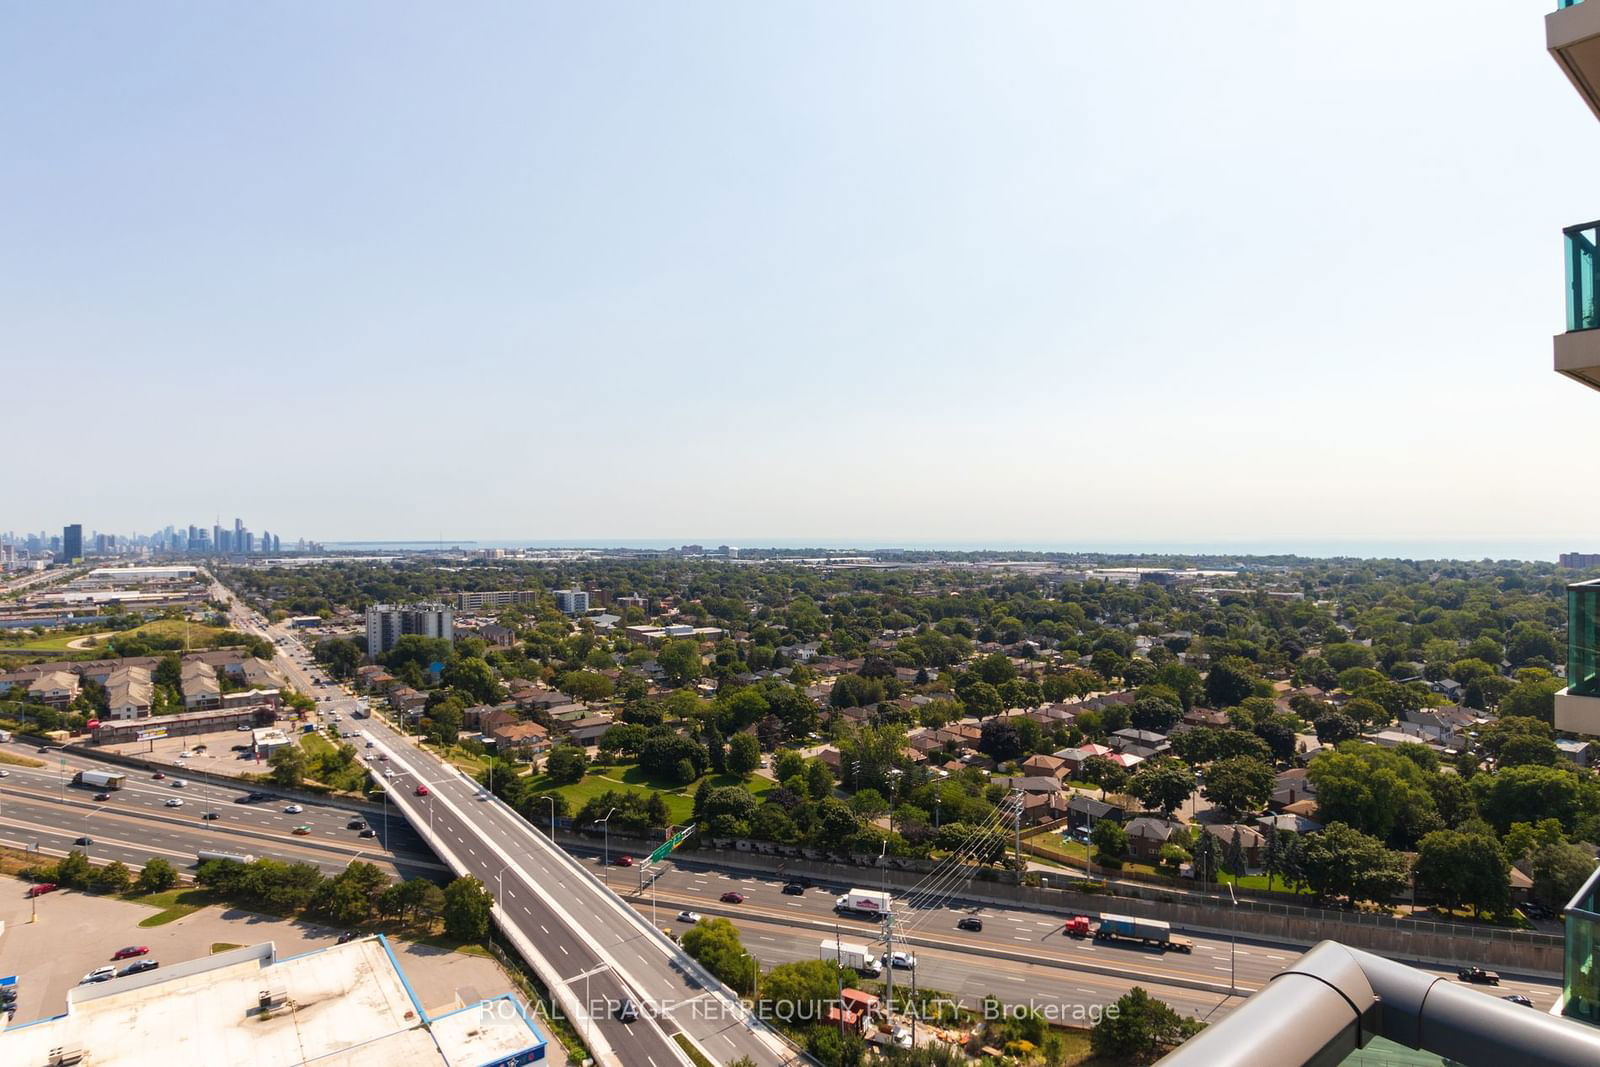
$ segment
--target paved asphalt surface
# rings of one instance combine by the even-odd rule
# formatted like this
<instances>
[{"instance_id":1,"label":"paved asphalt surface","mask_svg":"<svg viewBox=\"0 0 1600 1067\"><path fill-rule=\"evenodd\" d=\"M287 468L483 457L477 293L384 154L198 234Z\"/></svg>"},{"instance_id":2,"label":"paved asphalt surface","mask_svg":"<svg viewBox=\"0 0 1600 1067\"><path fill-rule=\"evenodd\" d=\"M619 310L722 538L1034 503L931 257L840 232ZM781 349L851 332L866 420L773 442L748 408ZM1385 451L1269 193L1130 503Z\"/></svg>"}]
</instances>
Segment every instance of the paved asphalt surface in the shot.
<instances>
[{"instance_id":1,"label":"paved asphalt surface","mask_svg":"<svg viewBox=\"0 0 1600 1067\"><path fill-rule=\"evenodd\" d=\"M479 801L476 784L413 745L380 720L348 718L359 702L323 677L292 634L267 630L257 616L235 609L235 626L276 640L281 650L277 664L302 691L319 696L319 713L342 715L341 728L360 731L357 746L380 775L392 770L390 804L432 831L457 861L497 894L502 921L518 930L581 1001L595 1005L593 1025L623 1063L660 1067L684 1061L668 1035L682 1028L718 1062L749 1055L761 1064L784 1060L681 970L673 955L626 916L577 866L602 874L597 857L569 858L497 801ZM75 770L106 766L13 743L0 750L47 760L47 767L33 769L7 765L0 783L0 843L61 854L87 832L91 857L137 863L159 854L180 866L192 864L199 847L310 861L331 872L358 857L405 876L441 876L443 864L395 811L389 811L388 851L379 839L359 839L349 811L305 802L303 813L285 813L288 802L235 803L247 790L190 782L183 790L134 770L109 801L95 802L93 790L67 784ZM1137 983L1185 1012L1213 1020L1229 1011L1230 945L1226 938L1196 936L1193 956L1067 938L1058 915L942 902L901 922L918 959L916 981L973 1005L988 992L1007 1002L1029 1001L1063 1021L1081 1021ZM871 943L879 937L878 923L834 916L832 898L849 886L819 882L800 896L783 895L781 877L726 873L685 859L667 866L641 896L635 870L612 869L609 881L655 926L686 929L674 919L680 909L734 918L750 951L765 965L817 957L822 938ZM1242 995L1259 987L1299 953L1292 947L1240 940L1232 960ZM1558 995L1557 981L1507 977L1494 994L1522 993L1546 1010ZM624 1024L612 1017L608 1006L626 996L661 1009L660 1019ZM956 921L970 912L985 920L982 932L957 931ZM717 901L730 888L747 896L739 906ZM380 806L366 820L382 830ZM172 795L186 801L179 809L165 806ZM417 784L427 783L430 796L415 796ZM305 837L291 834L301 824L312 829ZM896 983L912 981L911 973L898 971Z\"/></svg>"},{"instance_id":2,"label":"paved asphalt surface","mask_svg":"<svg viewBox=\"0 0 1600 1067\"><path fill-rule=\"evenodd\" d=\"M477 785L454 768L417 748L380 719L350 719L360 702L325 677L293 633L264 626L259 616L234 603L230 613L237 628L272 639L280 650L275 663L301 691L314 695L323 716L341 715L340 726L359 731L360 756L391 783L390 805L406 811L419 831L435 835L457 863L496 893L500 922L522 936L548 963L541 976L567 985L589 1010L590 1020L575 1022L581 1032L591 1025L624 1065L658 1067L688 1062L670 1035L682 1029L715 1061L726 1062L746 1055L759 1064L779 1064L791 1058L750 1027L737 1006L707 992L680 962L680 954L650 935L622 902L591 882L580 865L498 801L479 801ZM630 996L647 1010L632 1024L617 1020L611 1006ZM415 796L419 784L427 784L429 796Z\"/></svg>"}]
</instances>

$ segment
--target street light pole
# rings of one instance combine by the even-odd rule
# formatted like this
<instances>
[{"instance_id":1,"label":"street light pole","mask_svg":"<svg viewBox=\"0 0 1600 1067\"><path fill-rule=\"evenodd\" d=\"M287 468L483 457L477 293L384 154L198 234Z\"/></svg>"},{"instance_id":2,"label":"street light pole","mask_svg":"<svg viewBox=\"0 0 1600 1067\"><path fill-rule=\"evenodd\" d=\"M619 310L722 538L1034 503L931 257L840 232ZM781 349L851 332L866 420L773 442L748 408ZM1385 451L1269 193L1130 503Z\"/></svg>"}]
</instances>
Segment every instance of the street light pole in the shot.
<instances>
[{"instance_id":1,"label":"street light pole","mask_svg":"<svg viewBox=\"0 0 1600 1067\"><path fill-rule=\"evenodd\" d=\"M603 857L604 875L607 885L609 884L609 819L618 808L612 807L605 817L599 820L603 828Z\"/></svg>"},{"instance_id":2,"label":"street light pole","mask_svg":"<svg viewBox=\"0 0 1600 1067\"><path fill-rule=\"evenodd\" d=\"M1236 918L1237 900L1233 883L1229 881L1228 886L1234 911L1230 925L1230 995L1237 995L1235 962L1236 958L1236 932L1237 923Z\"/></svg>"},{"instance_id":3,"label":"street light pole","mask_svg":"<svg viewBox=\"0 0 1600 1067\"><path fill-rule=\"evenodd\" d=\"M556 824L556 812L555 799L553 795L543 795L537 799L548 801L550 805L550 839L553 846L555 843L554 839Z\"/></svg>"}]
</instances>

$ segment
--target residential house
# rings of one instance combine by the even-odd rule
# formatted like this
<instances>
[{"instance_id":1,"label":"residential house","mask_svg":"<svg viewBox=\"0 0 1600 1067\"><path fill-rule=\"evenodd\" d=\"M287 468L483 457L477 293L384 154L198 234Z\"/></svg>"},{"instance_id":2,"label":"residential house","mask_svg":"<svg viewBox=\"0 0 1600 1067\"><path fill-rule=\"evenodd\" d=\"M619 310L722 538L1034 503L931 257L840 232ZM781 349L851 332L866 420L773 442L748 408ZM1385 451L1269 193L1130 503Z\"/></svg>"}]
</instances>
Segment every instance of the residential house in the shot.
<instances>
[{"instance_id":1,"label":"residential house","mask_svg":"<svg viewBox=\"0 0 1600 1067\"><path fill-rule=\"evenodd\" d=\"M1269 825L1278 833L1307 834L1322 830L1323 824L1312 818L1303 815L1283 813L1260 816L1255 821L1257 826L1264 832Z\"/></svg>"},{"instance_id":2,"label":"residential house","mask_svg":"<svg viewBox=\"0 0 1600 1067\"><path fill-rule=\"evenodd\" d=\"M1216 839L1219 847L1219 865L1223 862L1235 833L1239 835L1247 867L1254 869L1261 866L1265 844L1265 837L1261 830L1254 826L1245 824L1202 824L1201 829Z\"/></svg>"},{"instance_id":3,"label":"residential house","mask_svg":"<svg viewBox=\"0 0 1600 1067\"><path fill-rule=\"evenodd\" d=\"M1581 767L1590 767L1593 754L1592 741L1578 738L1576 739L1558 740L1554 743L1564 758Z\"/></svg>"},{"instance_id":4,"label":"residential house","mask_svg":"<svg viewBox=\"0 0 1600 1067\"><path fill-rule=\"evenodd\" d=\"M610 715L593 715L567 723L564 728L566 740L572 744L587 747L596 746L600 737L614 724Z\"/></svg>"},{"instance_id":5,"label":"residential house","mask_svg":"<svg viewBox=\"0 0 1600 1067\"><path fill-rule=\"evenodd\" d=\"M1121 806L1096 799L1086 793L1074 792L1067 803L1067 818L1072 829L1091 828L1098 820L1109 819L1119 823L1123 822L1126 812Z\"/></svg>"},{"instance_id":6,"label":"residential house","mask_svg":"<svg viewBox=\"0 0 1600 1067\"><path fill-rule=\"evenodd\" d=\"M185 659L180 669L180 686L185 707L201 709L220 707L222 691L215 669L211 664L200 659Z\"/></svg>"},{"instance_id":7,"label":"residential house","mask_svg":"<svg viewBox=\"0 0 1600 1067\"><path fill-rule=\"evenodd\" d=\"M1021 768L1025 775L1034 776L1046 776L1051 777L1059 781L1067 777L1067 770L1066 761L1059 756L1037 754L1029 757L1020 764Z\"/></svg>"},{"instance_id":8,"label":"residential house","mask_svg":"<svg viewBox=\"0 0 1600 1067\"><path fill-rule=\"evenodd\" d=\"M1088 743L1073 749L1063 749L1053 754L1062 759L1070 776L1077 777L1081 775L1084 762L1094 756L1109 757L1115 754L1112 749L1105 746L1093 743Z\"/></svg>"},{"instance_id":9,"label":"residential house","mask_svg":"<svg viewBox=\"0 0 1600 1067\"><path fill-rule=\"evenodd\" d=\"M1035 793L1024 793L1021 821L1024 826L1036 826L1065 818L1067 814L1067 797L1061 793Z\"/></svg>"},{"instance_id":10,"label":"residential house","mask_svg":"<svg viewBox=\"0 0 1600 1067\"><path fill-rule=\"evenodd\" d=\"M1201 727L1224 728L1229 725L1229 719L1225 712L1219 710L1197 707L1193 707L1183 715L1182 722L1191 727Z\"/></svg>"},{"instance_id":11,"label":"residential house","mask_svg":"<svg viewBox=\"0 0 1600 1067\"><path fill-rule=\"evenodd\" d=\"M36 677L28 687L28 694L31 699L57 707L64 707L70 704L78 695L81 683L78 675L67 670L52 670Z\"/></svg>"},{"instance_id":12,"label":"residential house","mask_svg":"<svg viewBox=\"0 0 1600 1067\"><path fill-rule=\"evenodd\" d=\"M514 630L499 624L488 624L478 629L477 634L489 645L502 648L508 648L514 645L516 638L516 634Z\"/></svg>"},{"instance_id":13,"label":"residential house","mask_svg":"<svg viewBox=\"0 0 1600 1067\"><path fill-rule=\"evenodd\" d=\"M1164 752L1170 749L1166 735L1156 732L1136 729L1131 727L1115 731L1110 738L1112 747L1121 752L1127 752L1136 747L1150 755Z\"/></svg>"},{"instance_id":14,"label":"residential house","mask_svg":"<svg viewBox=\"0 0 1600 1067\"><path fill-rule=\"evenodd\" d=\"M1015 790L1031 794L1052 794L1061 792L1063 788L1061 781L1053 776L1011 776L995 775L990 778L990 784L997 785L1004 789Z\"/></svg>"},{"instance_id":15,"label":"residential house","mask_svg":"<svg viewBox=\"0 0 1600 1067\"><path fill-rule=\"evenodd\" d=\"M1281 812L1291 804L1313 798L1315 794L1315 787L1309 779L1306 769L1297 767L1286 770L1276 775L1273 792L1268 807L1275 812Z\"/></svg>"},{"instance_id":16,"label":"residential house","mask_svg":"<svg viewBox=\"0 0 1600 1067\"><path fill-rule=\"evenodd\" d=\"M106 684L108 703L108 720L128 720L148 717L152 713L154 690L151 672L144 667L128 667L112 673Z\"/></svg>"},{"instance_id":17,"label":"residential house","mask_svg":"<svg viewBox=\"0 0 1600 1067\"><path fill-rule=\"evenodd\" d=\"M549 748L548 731L538 723L514 721L498 722L485 733L494 742L497 753L508 758L531 759Z\"/></svg>"},{"instance_id":18,"label":"residential house","mask_svg":"<svg viewBox=\"0 0 1600 1067\"><path fill-rule=\"evenodd\" d=\"M487 736L492 734L496 727L507 725L520 721L512 711L513 705L504 704L500 705L477 705L467 708L462 715L465 728L476 731Z\"/></svg>"},{"instance_id":19,"label":"residential house","mask_svg":"<svg viewBox=\"0 0 1600 1067\"><path fill-rule=\"evenodd\" d=\"M1161 849L1172 837L1174 833L1182 829L1182 824L1153 816L1140 816L1128 820L1123 826L1128 837L1129 851L1133 858L1141 862L1159 863Z\"/></svg>"},{"instance_id":20,"label":"residential house","mask_svg":"<svg viewBox=\"0 0 1600 1067\"><path fill-rule=\"evenodd\" d=\"M388 701L391 707L397 711L413 716L419 715L426 705L427 701L427 695L408 686L400 686L390 691L388 695Z\"/></svg>"}]
</instances>

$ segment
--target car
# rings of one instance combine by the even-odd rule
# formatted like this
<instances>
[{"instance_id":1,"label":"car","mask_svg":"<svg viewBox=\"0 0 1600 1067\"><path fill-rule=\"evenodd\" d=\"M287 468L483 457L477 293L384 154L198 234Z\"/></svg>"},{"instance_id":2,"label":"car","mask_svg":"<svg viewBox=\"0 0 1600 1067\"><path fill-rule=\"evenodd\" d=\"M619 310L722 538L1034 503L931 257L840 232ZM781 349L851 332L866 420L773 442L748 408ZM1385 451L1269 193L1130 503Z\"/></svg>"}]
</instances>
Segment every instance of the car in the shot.
<instances>
[{"instance_id":1,"label":"car","mask_svg":"<svg viewBox=\"0 0 1600 1067\"><path fill-rule=\"evenodd\" d=\"M1477 966L1458 969L1458 979L1462 981L1477 984L1498 985L1501 977L1496 973Z\"/></svg>"},{"instance_id":2,"label":"car","mask_svg":"<svg viewBox=\"0 0 1600 1067\"><path fill-rule=\"evenodd\" d=\"M376 758L380 761L386 762L388 758L386 754L379 752Z\"/></svg>"},{"instance_id":3,"label":"car","mask_svg":"<svg viewBox=\"0 0 1600 1067\"><path fill-rule=\"evenodd\" d=\"M231 746L230 750L234 752L250 752L252 747L251 745L238 744Z\"/></svg>"},{"instance_id":4,"label":"car","mask_svg":"<svg viewBox=\"0 0 1600 1067\"><path fill-rule=\"evenodd\" d=\"M386 771L385 772L385 777L391 779L396 778L396 772L391 769Z\"/></svg>"},{"instance_id":5,"label":"car","mask_svg":"<svg viewBox=\"0 0 1600 1067\"><path fill-rule=\"evenodd\" d=\"M428 786L424 784L419 784L414 791L414 795L421 797L431 795Z\"/></svg>"},{"instance_id":6,"label":"car","mask_svg":"<svg viewBox=\"0 0 1600 1067\"><path fill-rule=\"evenodd\" d=\"M0 767L0 778L9 777L10 772Z\"/></svg>"},{"instance_id":7,"label":"car","mask_svg":"<svg viewBox=\"0 0 1600 1067\"><path fill-rule=\"evenodd\" d=\"M137 945L139 946L127 946L119 949L113 954L112 959L118 961L147 955L149 951L148 946Z\"/></svg>"},{"instance_id":8,"label":"car","mask_svg":"<svg viewBox=\"0 0 1600 1067\"><path fill-rule=\"evenodd\" d=\"M1501 999L1522 1006L1532 1008L1534 1005L1531 999L1526 996L1519 994L1509 994L1501 997Z\"/></svg>"},{"instance_id":9,"label":"car","mask_svg":"<svg viewBox=\"0 0 1600 1067\"><path fill-rule=\"evenodd\" d=\"M165 802L165 806L170 807L180 807L184 805L184 799L177 797L169 797Z\"/></svg>"},{"instance_id":10,"label":"car","mask_svg":"<svg viewBox=\"0 0 1600 1067\"><path fill-rule=\"evenodd\" d=\"M916 965L916 959L914 954L902 951L896 951L892 954L890 962L893 967L903 969L914 969Z\"/></svg>"},{"instance_id":11,"label":"car","mask_svg":"<svg viewBox=\"0 0 1600 1067\"><path fill-rule=\"evenodd\" d=\"M171 786L174 788L186 788L187 784L186 780L180 778L171 780Z\"/></svg>"},{"instance_id":12,"label":"car","mask_svg":"<svg viewBox=\"0 0 1600 1067\"><path fill-rule=\"evenodd\" d=\"M155 780L164 780L167 776L163 773L165 772L157 771L153 773L152 778Z\"/></svg>"},{"instance_id":13,"label":"car","mask_svg":"<svg viewBox=\"0 0 1600 1067\"><path fill-rule=\"evenodd\" d=\"M622 867L630 867L634 865L634 861L631 855L619 855L615 861L615 865Z\"/></svg>"},{"instance_id":14,"label":"car","mask_svg":"<svg viewBox=\"0 0 1600 1067\"><path fill-rule=\"evenodd\" d=\"M92 838L86 835L75 838L74 844L85 846L89 846L94 843Z\"/></svg>"},{"instance_id":15,"label":"car","mask_svg":"<svg viewBox=\"0 0 1600 1067\"><path fill-rule=\"evenodd\" d=\"M248 732L252 729L247 725L242 724L235 727L236 732Z\"/></svg>"},{"instance_id":16,"label":"car","mask_svg":"<svg viewBox=\"0 0 1600 1067\"><path fill-rule=\"evenodd\" d=\"M720 898L721 903L738 904L742 904L745 899L744 895L735 891L730 891L722 894Z\"/></svg>"},{"instance_id":17,"label":"car","mask_svg":"<svg viewBox=\"0 0 1600 1067\"><path fill-rule=\"evenodd\" d=\"M209 811L202 813L201 820L210 821L220 819L220 813L216 811Z\"/></svg>"},{"instance_id":18,"label":"car","mask_svg":"<svg viewBox=\"0 0 1600 1067\"><path fill-rule=\"evenodd\" d=\"M298 804L292 803L283 808L283 813L288 814L298 814L303 812L303 807Z\"/></svg>"},{"instance_id":19,"label":"car","mask_svg":"<svg viewBox=\"0 0 1600 1067\"><path fill-rule=\"evenodd\" d=\"M479 801L486 801L490 799L491 795L486 789L479 789L475 795L475 799Z\"/></svg>"},{"instance_id":20,"label":"car","mask_svg":"<svg viewBox=\"0 0 1600 1067\"><path fill-rule=\"evenodd\" d=\"M676 917L677 921L687 923L694 924L700 922L702 917L698 913L688 910L683 910L678 913Z\"/></svg>"},{"instance_id":21,"label":"car","mask_svg":"<svg viewBox=\"0 0 1600 1067\"><path fill-rule=\"evenodd\" d=\"M983 922L981 918L969 915L961 918L957 925L959 930L973 931L975 932L983 930Z\"/></svg>"},{"instance_id":22,"label":"car","mask_svg":"<svg viewBox=\"0 0 1600 1067\"><path fill-rule=\"evenodd\" d=\"M37 751L41 753L46 753L50 752L50 748L46 745L38 746Z\"/></svg>"},{"instance_id":23,"label":"car","mask_svg":"<svg viewBox=\"0 0 1600 1067\"><path fill-rule=\"evenodd\" d=\"M639 1015L637 1004L630 998L624 998L618 1005L616 1011L616 1017L620 1022L629 1023L636 1021Z\"/></svg>"},{"instance_id":24,"label":"car","mask_svg":"<svg viewBox=\"0 0 1600 1067\"><path fill-rule=\"evenodd\" d=\"M371 749L375 747L375 743L369 739L365 744L365 748Z\"/></svg>"},{"instance_id":25,"label":"car","mask_svg":"<svg viewBox=\"0 0 1600 1067\"><path fill-rule=\"evenodd\" d=\"M80 980L79 984L94 984L112 980L116 975L116 969L110 966L102 966L91 971Z\"/></svg>"},{"instance_id":26,"label":"car","mask_svg":"<svg viewBox=\"0 0 1600 1067\"><path fill-rule=\"evenodd\" d=\"M107 801L111 799L111 794L108 792L101 792L96 794L93 799L98 802Z\"/></svg>"},{"instance_id":27,"label":"car","mask_svg":"<svg viewBox=\"0 0 1600 1067\"><path fill-rule=\"evenodd\" d=\"M159 968L159 962L152 960L144 959L135 961L117 972L117 977L127 977Z\"/></svg>"},{"instance_id":28,"label":"car","mask_svg":"<svg viewBox=\"0 0 1600 1067\"><path fill-rule=\"evenodd\" d=\"M337 944L345 944L350 942L361 936L358 931L349 930L341 933L337 939Z\"/></svg>"},{"instance_id":29,"label":"car","mask_svg":"<svg viewBox=\"0 0 1600 1067\"><path fill-rule=\"evenodd\" d=\"M798 882L788 882L782 886L782 893L786 895L803 895L805 892L805 886Z\"/></svg>"},{"instance_id":30,"label":"car","mask_svg":"<svg viewBox=\"0 0 1600 1067\"><path fill-rule=\"evenodd\" d=\"M358 836L362 838L375 838L377 835L377 831L369 827L363 829L359 832Z\"/></svg>"},{"instance_id":31,"label":"car","mask_svg":"<svg viewBox=\"0 0 1600 1067\"><path fill-rule=\"evenodd\" d=\"M308 825L297 825L291 830L292 834L299 836L305 836L311 834L311 827Z\"/></svg>"},{"instance_id":32,"label":"car","mask_svg":"<svg viewBox=\"0 0 1600 1067\"><path fill-rule=\"evenodd\" d=\"M359 830L367 827L364 820L359 818L354 818L347 822L346 828L350 829Z\"/></svg>"},{"instance_id":33,"label":"car","mask_svg":"<svg viewBox=\"0 0 1600 1067\"><path fill-rule=\"evenodd\" d=\"M26 897L32 898L40 896L58 889L57 883L44 882L30 886L26 893Z\"/></svg>"}]
</instances>

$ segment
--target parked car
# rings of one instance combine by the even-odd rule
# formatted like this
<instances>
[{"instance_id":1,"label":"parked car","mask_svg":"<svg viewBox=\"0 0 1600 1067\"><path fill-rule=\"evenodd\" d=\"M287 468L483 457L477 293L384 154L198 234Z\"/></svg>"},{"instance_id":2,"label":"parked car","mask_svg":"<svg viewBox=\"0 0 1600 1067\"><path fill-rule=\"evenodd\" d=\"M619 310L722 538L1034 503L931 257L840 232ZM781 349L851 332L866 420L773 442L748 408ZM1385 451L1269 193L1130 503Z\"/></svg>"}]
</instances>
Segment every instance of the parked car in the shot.
<instances>
[{"instance_id":1,"label":"parked car","mask_svg":"<svg viewBox=\"0 0 1600 1067\"><path fill-rule=\"evenodd\" d=\"M983 922L981 918L969 915L961 918L958 923L958 929L970 931L982 931L983 927Z\"/></svg>"},{"instance_id":2,"label":"parked car","mask_svg":"<svg viewBox=\"0 0 1600 1067\"><path fill-rule=\"evenodd\" d=\"M1458 979L1462 981L1477 984L1498 985L1501 977L1495 972L1489 971L1481 967L1475 966L1471 967L1458 969Z\"/></svg>"},{"instance_id":3,"label":"parked car","mask_svg":"<svg viewBox=\"0 0 1600 1067\"><path fill-rule=\"evenodd\" d=\"M361 936L358 931L348 930L341 933L337 939L337 944L345 944Z\"/></svg>"},{"instance_id":4,"label":"parked car","mask_svg":"<svg viewBox=\"0 0 1600 1067\"><path fill-rule=\"evenodd\" d=\"M119 949L113 954L112 959L117 960L131 959L149 954L149 947L140 945L138 946L127 946Z\"/></svg>"},{"instance_id":5,"label":"parked car","mask_svg":"<svg viewBox=\"0 0 1600 1067\"><path fill-rule=\"evenodd\" d=\"M745 901L745 896L738 892L730 891L722 894L720 898L721 903L737 904L741 904Z\"/></svg>"},{"instance_id":6,"label":"parked car","mask_svg":"<svg viewBox=\"0 0 1600 1067\"><path fill-rule=\"evenodd\" d=\"M117 977L126 977L159 968L159 963L155 960L141 959L130 964L117 973Z\"/></svg>"},{"instance_id":7,"label":"parked car","mask_svg":"<svg viewBox=\"0 0 1600 1067\"><path fill-rule=\"evenodd\" d=\"M110 966L102 966L91 971L82 978L79 984L94 984L111 980L116 976L116 969Z\"/></svg>"},{"instance_id":8,"label":"parked car","mask_svg":"<svg viewBox=\"0 0 1600 1067\"><path fill-rule=\"evenodd\" d=\"M805 892L805 886L798 882L787 882L782 888L782 893L786 895L803 895Z\"/></svg>"},{"instance_id":9,"label":"parked car","mask_svg":"<svg viewBox=\"0 0 1600 1067\"><path fill-rule=\"evenodd\" d=\"M676 917L679 922L694 924L699 922L702 918L700 914L689 910L684 910L679 912ZM54 889L54 886L49 887Z\"/></svg>"},{"instance_id":10,"label":"parked car","mask_svg":"<svg viewBox=\"0 0 1600 1067\"><path fill-rule=\"evenodd\" d=\"M45 882L32 885L26 892L26 897L33 898L57 890L59 886L55 883Z\"/></svg>"}]
</instances>

